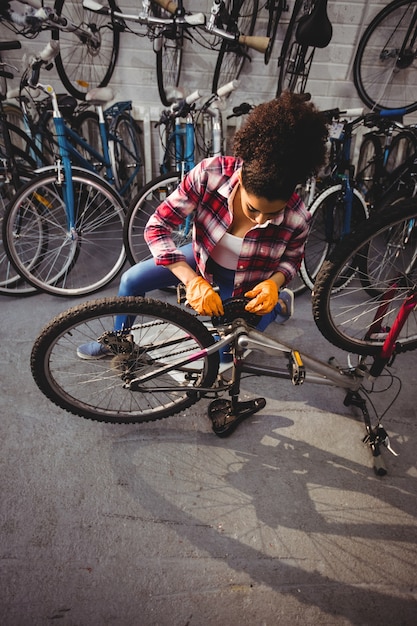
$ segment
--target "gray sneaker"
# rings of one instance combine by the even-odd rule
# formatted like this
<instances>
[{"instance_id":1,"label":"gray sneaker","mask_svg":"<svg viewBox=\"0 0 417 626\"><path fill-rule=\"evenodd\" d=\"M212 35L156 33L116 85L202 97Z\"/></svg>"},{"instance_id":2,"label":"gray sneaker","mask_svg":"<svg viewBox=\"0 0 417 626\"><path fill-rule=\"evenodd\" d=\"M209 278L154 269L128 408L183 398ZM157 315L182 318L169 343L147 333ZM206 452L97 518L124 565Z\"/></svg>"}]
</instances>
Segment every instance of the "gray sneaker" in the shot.
<instances>
[{"instance_id":1,"label":"gray sneaker","mask_svg":"<svg viewBox=\"0 0 417 626\"><path fill-rule=\"evenodd\" d=\"M275 318L275 322L281 324L285 322L293 315L294 311L294 293L289 289L284 289L279 292L279 300L283 301L286 307L285 313L278 313L277 317Z\"/></svg>"},{"instance_id":2,"label":"gray sneaker","mask_svg":"<svg viewBox=\"0 0 417 626\"><path fill-rule=\"evenodd\" d=\"M100 343L95 341L94 341L81 345L77 349L77 356L82 359L87 360L95 360L103 358L111 355L111 351Z\"/></svg>"}]
</instances>

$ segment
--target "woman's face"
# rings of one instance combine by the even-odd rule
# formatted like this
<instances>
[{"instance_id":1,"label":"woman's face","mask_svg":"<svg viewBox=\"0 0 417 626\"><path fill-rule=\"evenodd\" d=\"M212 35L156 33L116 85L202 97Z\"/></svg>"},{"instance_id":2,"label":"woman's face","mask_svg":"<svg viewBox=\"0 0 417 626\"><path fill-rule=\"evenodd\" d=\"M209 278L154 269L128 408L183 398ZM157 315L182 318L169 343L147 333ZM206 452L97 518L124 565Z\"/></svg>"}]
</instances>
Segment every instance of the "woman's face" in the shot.
<instances>
[{"instance_id":1,"label":"woman's face","mask_svg":"<svg viewBox=\"0 0 417 626\"><path fill-rule=\"evenodd\" d=\"M247 192L241 182L240 188L241 204L243 214L252 222L260 225L277 216L286 207L287 200L276 200L270 201L265 198L259 197L256 196Z\"/></svg>"}]
</instances>

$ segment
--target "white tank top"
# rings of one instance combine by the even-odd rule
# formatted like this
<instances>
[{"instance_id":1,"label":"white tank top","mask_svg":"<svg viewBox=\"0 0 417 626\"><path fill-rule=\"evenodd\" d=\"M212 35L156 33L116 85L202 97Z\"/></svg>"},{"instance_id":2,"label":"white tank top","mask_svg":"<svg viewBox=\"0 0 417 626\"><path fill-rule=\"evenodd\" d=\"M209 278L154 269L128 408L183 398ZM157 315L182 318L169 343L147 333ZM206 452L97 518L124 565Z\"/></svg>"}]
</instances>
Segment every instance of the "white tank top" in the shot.
<instances>
[{"instance_id":1,"label":"white tank top","mask_svg":"<svg viewBox=\"0 0 417 626\"><path fill-rule=\"evenodd\" d=\"M225 233L214 248L210 256L217 264L226 269L236 270L238 261L241 251L243 240L243 238L238 237L229 233Z\"/></svg>"}]
</instances>

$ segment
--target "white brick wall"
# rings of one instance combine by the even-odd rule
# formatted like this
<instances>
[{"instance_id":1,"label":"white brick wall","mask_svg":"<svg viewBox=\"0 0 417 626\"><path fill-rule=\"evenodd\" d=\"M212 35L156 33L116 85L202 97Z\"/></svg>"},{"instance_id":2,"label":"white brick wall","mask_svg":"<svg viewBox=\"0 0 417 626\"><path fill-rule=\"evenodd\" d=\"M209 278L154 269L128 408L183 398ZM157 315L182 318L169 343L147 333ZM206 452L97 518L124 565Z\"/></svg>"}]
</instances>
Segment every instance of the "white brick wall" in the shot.
<instances>
[{"instance_id":1,"label":"white brick wall","mask_svg":"<svg viewBox=\"0 0 417 626\"><path fill-rule=\"evenodd\" d=\"M352 82L352 62L360 34L376 13L387 3L375 0L352 0L348 3L337 0L329 0L328 11L333 27L333 37L329 47L317 51L307 87L311 93L314 101L320 108L340 107L344 108L362 106ZM148 177L156 173L159 154L156 135L152 128L152 121L157 119L161 107L156 84L155 57L151 42L145 37L140 37L127 33L122 33L119 59L111 85L115 92L116 99L130 99L134 102L136 116L144 122L148 161ZM277 60L290 11L283 16L271 60L266 67L261 53L251 52L252 62L244 67L239 88L227 102L230 108L244 101L255 104L274 98L277 82ZM197 88L208 90L211 84L216 58L215 52L187 43L185 50L181 86L186 94ZM185 0L185 5L194 11L208 11L212 0ZM33 40L23 42L26 51L34 52L42 47L42 42L47 41L47 34ZM140 0L120 0L119 5L122 10L134 13L140 4ZM263 8L258 17L256 34L264 34L266 23L266 12ZM11 32L0 26L1 38L11 38ZM60 86L52 71L48 78L55 86ZM14 60L21 65L22 54L14 54ZM295 0L289 0L291 12ZM140 32L144 30L139 26L133 25ZM264 5L264 0L260 0L260 7ZM150 131L153 138L149 142ZM149 162L150 157L152 161L152 167Z\"/></svg>"}]
</instances>

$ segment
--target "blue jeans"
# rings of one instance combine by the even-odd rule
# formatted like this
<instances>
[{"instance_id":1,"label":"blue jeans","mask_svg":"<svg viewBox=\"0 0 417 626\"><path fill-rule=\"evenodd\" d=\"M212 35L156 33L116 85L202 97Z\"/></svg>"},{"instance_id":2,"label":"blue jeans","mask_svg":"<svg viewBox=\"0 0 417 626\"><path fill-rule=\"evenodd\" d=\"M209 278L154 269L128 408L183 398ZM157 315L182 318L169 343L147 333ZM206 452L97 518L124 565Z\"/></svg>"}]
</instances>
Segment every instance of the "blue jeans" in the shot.
<instances>
[{"instance_id":1,"label":"blue jeans","mask_svg":"<svg viewBox=\"0 0 417 626\"><path fill-rule=\"evenodd\" d=\"M172 272L164 266L156 265L154 259L152 258L141 262L133 266L123 273L120 283L118 296L144 296L150 291L177 285L180 281L176 278ZM214 283L218 286L221 299L226 300L232 296L234 283L234 276L235 272L217 265L214 261L209 260L209 270L213 275ZM270 323L275 320L276 317L281 311L279 303L271 312L261 317L259 322L256 328L263 332ZM191 243L181 247L181 252L185 255L186 261L194 270L197 267L194 257ZM134 321L128 320L126 316L119 316L116 318L115 329L120 330L131 325Z\"/></svg>"}]
</instances>

